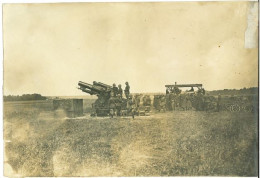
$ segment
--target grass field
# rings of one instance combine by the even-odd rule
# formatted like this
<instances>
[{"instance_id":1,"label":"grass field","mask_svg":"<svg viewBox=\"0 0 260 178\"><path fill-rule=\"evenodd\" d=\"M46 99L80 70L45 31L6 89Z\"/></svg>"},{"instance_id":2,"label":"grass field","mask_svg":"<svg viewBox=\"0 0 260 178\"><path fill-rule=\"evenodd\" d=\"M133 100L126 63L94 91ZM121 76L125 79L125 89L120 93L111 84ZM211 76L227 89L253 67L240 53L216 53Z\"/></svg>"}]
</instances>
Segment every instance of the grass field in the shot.
<instances>
[{"instance_id":1,"label":"grass field","mask_svg":"<svg viewBox=\"0 0 260 178\"><path fill-rule=\"evenodd\" d=\"M19 104L13 105L4 103L5 174L5 175L40 176L210 176L257 176L258 141L257 134L258 117L251 113L214 112L210 113L191 111L180 111L161 113L151 113L151 116L133 118L92 118L88 116L71 119L65 118L62 113L53 112L48 104L44 103L45 109L39 104ZM86 101L87 106L92 105Z\"/></svg>"}]
</instances>

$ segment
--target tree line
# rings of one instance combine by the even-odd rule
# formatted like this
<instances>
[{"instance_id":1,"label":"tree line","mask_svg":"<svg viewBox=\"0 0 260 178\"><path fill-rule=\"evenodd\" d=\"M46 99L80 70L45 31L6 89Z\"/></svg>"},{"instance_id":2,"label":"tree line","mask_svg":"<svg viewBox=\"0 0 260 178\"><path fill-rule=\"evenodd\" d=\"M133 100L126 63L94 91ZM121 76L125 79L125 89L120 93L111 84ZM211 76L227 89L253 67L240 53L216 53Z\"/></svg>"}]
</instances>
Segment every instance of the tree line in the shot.
<instances>
[{"instance_id":1,"label":"tree line","mask_svg":"<svg viewBox=\"0 0 260 178\"><path fill-rule=\"evenodd\" d=\"M258 87L253 87L249 88L235 89L230 89L218 90L208 91L207 93L210 95L257 95L258 93Z\"/></svg>"},{"instance_id":2,"label":"tree line","mask_svg":"<svg viewBox=\"0 0 260 178\"><path fill-rule=\"evenodd\" d=\"M4 96L4 101L24 101L39 100L45 100L48 98L43 96L42 96L39 94L34 93L36 94L24 94L20 96L18 95L12 95Z\"/></svg>"}]
</instances>

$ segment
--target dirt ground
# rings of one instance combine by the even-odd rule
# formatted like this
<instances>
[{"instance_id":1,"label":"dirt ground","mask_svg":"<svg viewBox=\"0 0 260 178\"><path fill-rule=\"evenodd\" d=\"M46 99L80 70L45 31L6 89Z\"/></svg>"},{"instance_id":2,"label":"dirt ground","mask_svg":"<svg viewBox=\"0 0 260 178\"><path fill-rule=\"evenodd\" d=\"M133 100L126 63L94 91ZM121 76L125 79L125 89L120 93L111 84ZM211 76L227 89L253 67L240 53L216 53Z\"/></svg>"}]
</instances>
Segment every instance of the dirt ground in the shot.
<instances>
[{"instance_id":1,"label":"dirt ground","mask_svg":"<svg viewBox=\"0 0 260 178\"><path fill-rule=\"evenodd\" d=\"M150 116L141 116L134 119L130 117L120 118L92 118L88 116L70 119L65 117L61 110L54 112L49 109L42 110L36 107L20 108L13 109L4 108L4 123L5 157L4 170L5 176L19 175L24 176L210 176L257 176L258 160L257 116L251 113L212 112L212 113L192 111L180 111L160 113L153 112Z\"/></svg>"}]
</instances>

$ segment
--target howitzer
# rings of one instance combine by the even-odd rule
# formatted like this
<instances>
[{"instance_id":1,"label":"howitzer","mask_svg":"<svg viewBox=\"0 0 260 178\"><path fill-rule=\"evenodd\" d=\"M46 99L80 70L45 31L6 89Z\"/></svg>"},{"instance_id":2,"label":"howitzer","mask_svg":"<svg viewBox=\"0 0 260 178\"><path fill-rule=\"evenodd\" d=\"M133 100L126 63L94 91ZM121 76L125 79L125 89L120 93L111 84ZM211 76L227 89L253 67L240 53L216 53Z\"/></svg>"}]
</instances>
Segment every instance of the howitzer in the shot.
<instances>
[{"instance_id":1,"label":"howitzer","mask_svg":"<svg viewBox=\"0 0 260 178\"><path fill-rule=\"evenodd\" d=\"M93 85L80 81L78 82L79 88L80 90L91 95L96 95L98 98L92 106L92 115L103 116L109 115L108 114L110 109L109 105L110 95L111 90L109 86L100 82L93 82Z\"/></svg>"},{"instance_id":2,"label":"howitzer","mask_svg":"<svg viewBox=\"0 0 260 178\"><path fill-rule=\"evenodd\" d=\"M130 99L126 99L119 95L111 95L111 94L113 87L109 85L99 82L94 81L92 86L91 84L80 81L78 83L78 88L82 91L91 95L95 95L99 98L92 105L92 110L91 115L94 116L109 116L109 115L113 117L115 115L125 115L125 113L133 115L134 111L132 110L131 106L135 104L131 103Z\"/></svg>"}]
</instances>

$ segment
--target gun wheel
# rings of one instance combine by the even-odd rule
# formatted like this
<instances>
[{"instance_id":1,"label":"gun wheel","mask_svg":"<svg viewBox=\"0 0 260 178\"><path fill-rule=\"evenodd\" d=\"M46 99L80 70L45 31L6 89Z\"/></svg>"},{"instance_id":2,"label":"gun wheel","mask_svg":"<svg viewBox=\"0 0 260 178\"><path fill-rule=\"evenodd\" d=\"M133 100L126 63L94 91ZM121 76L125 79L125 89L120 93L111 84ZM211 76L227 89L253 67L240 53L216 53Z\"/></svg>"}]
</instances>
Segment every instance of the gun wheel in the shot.
<instances>
[{"instance_id":1,"label":"gun wheel","mask_svg":"<svg viewBox=\"0 0 260 178\"><path fill-rule=\"evenodd\" d=\"M231 111L234 112L239 112L240 110L240 106L238 105L232 105L231 107Z\"/></svg>"},{"instance_id":2,"label":"gun wheel","mask_svg":"<svg viewBox=\"0 0 260 178\"><path fill-rule=\"evenodd\" d=\"M232 105L228 104L226 104L224 108L225 108L226 111L228 111L232 112L233 110L232 109Z\"/></svg>"},{"instance_id":3,"label":"gun wheel","mask_svg":"<svg viewBox=\"0 0 260 178\"><path fill-rule=\"evenodd\" d=\"M248 112L253 112L253 106L245 106L245 111Z\"/></svg>"}]
</instances>

